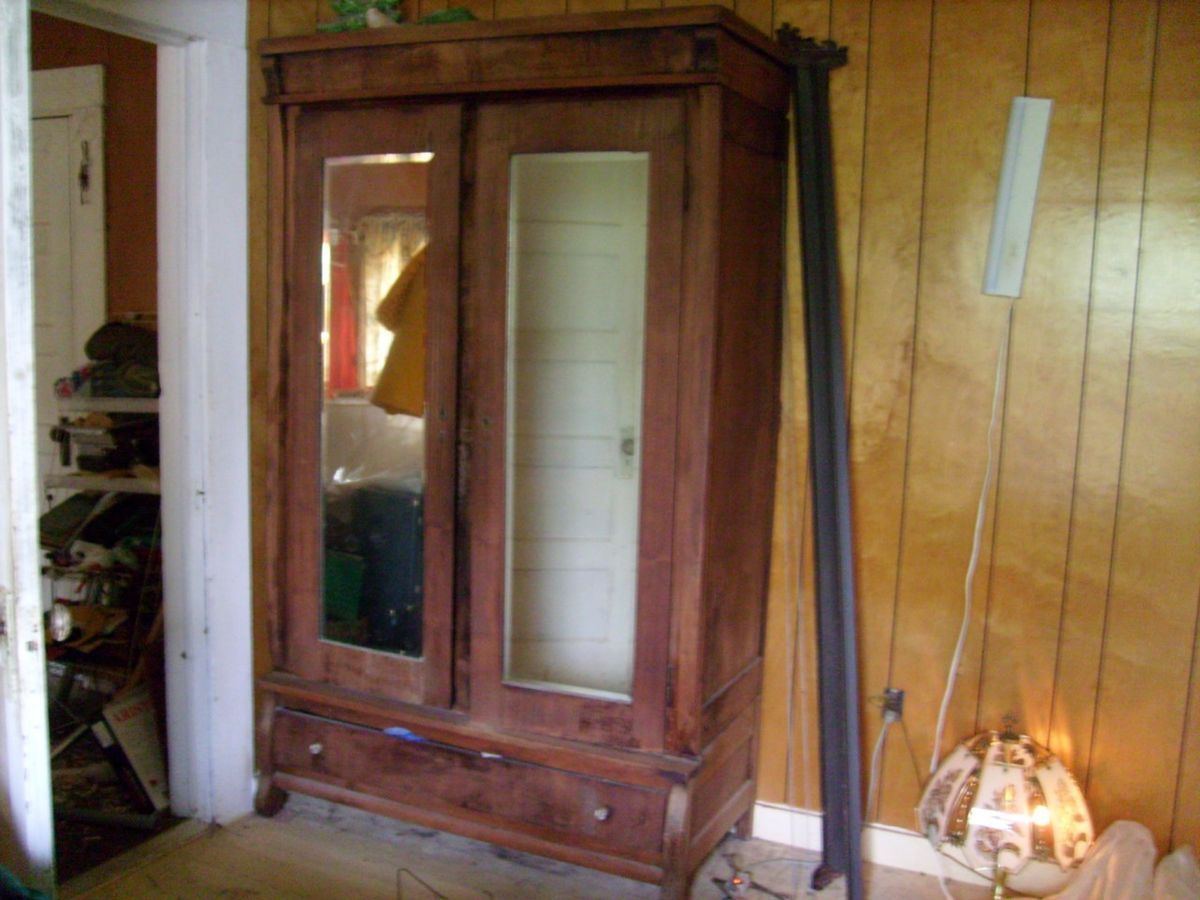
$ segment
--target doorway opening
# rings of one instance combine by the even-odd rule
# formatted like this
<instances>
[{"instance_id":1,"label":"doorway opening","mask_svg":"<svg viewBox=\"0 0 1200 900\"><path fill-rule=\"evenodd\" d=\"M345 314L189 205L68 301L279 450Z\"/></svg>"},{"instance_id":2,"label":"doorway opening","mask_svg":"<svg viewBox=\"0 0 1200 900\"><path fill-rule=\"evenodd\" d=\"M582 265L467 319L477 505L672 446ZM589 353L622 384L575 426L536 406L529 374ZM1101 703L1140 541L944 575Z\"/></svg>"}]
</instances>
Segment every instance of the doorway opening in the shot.
<instances>
[{"instance_id":1,"label":"doorway opening","mask_svg":"<svg viewBox=\"0 0 1200 900\"><path fill-rule=\"evenodd\" d=\"M158 416L156 165L157 47L151 43L36 12L31 15L35 350L43 608L47 615L47 691L57 876L61 884L126 851L173 825L168 789L164 639L163 543Z\"/></svg>"},{"instance_id":2,"label":"doorway opening","mask_svg":"<svg viewBox=\"0 0 1200 900\"><path fill-rule=\"evenodd\" d=\"M0 78L11 101L1 105L0 182L6 196L0 223L6 248L0 290L0 316L11 339L1 367L0 405L9 419L8 439L0 442L0 467L5 473L0 522L13 539L0 550L0 569L5 585L0 647L6 686L0 702L0 861L28 885L53 891L53 841L42 603L39 576L35 403L31 388L33 313L29 80L29 9L150 42L156 49L158 344L171 365L162 367L160 409L163 467L161 484L164 633L171 810L202 822L228 823L250 812L254 793L252 640L250 587L249 394L247 306L247 131L244 110L247 96L246 3L242 0L200 5L184 0L131 5L110 0L34 0L6 5L1 28L7 54L21 65L4 68Z\"/></svg>"}]
</instances>

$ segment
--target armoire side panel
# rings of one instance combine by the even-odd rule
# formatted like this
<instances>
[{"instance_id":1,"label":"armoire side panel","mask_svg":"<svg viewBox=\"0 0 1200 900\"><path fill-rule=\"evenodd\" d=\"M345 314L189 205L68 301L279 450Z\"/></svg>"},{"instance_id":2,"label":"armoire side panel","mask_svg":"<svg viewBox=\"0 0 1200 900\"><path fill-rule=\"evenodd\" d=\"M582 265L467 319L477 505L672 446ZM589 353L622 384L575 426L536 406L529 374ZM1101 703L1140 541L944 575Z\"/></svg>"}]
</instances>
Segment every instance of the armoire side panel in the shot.
<instances>
[{"instance_id":1,"label":"armoire side panel","mask_svg":"<svg viewBox=\"0 0 1200 900\"><path fill-rule=\"evenodd\" d=\"M711 523L705 549L703 698L706 706L724 692L735 690L738 678L756 676L762 645L763 607L746 599L764 595L768 575L771 513L778 420L778 394L781 336L781 207L786 139L778 117L727 91L722 96L723 141L720 182L720 239L710 451L710 482L706 519Z\"/></svg>"},{"instance_id":2,"label":"armoire side panel","mask_svg":"<svg viewBox=\"0 0 1200 900\"><path fill-rule=\"evenodd\" d=\"M684 298L678 338L680 356L688 360L687 371L680 374L677 409L677 485L673 501L671 652L673 666L671 700L668 711L667 749L692 756L700 754L703 662L703 600L708 562L704 555L708 532L714 525L706 516L711 473L708 445L713 416L712 404L715 328L719 262L719 204L721 87L710 84L688 94L687 205L684 227L684 258L680 277Z\"/></svg>"}]
</instances>

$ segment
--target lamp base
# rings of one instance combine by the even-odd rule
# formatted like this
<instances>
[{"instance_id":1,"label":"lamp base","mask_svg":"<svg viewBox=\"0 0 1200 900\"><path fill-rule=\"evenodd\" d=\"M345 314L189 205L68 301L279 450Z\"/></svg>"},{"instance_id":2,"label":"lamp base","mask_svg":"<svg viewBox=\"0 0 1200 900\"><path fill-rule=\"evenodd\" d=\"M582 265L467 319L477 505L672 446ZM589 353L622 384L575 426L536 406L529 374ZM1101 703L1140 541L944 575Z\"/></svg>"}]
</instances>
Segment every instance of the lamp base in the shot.
<instances>
[{"instance_id":1,"label":"lamp base","mask_svg":"<svg viewBox=\"0 0 1200 900\"><path fill-rule=\"evenodd\" d=\"M1002 900L1006 895L1005 888L1008 875L1007 869L997 868L994 879L993 894L993 900Z\"/></svg>"}]
</instances>

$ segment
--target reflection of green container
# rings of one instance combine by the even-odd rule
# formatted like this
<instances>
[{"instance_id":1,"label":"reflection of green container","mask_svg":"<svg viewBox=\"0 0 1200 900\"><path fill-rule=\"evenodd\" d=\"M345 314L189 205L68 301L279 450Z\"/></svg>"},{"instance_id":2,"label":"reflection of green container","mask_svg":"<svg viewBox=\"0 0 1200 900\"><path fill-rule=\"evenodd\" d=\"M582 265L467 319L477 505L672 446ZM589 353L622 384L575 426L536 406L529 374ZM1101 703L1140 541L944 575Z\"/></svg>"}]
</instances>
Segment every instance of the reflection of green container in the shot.
<instances>
[{"instance_id":1,"label":"reflection of green container","mask_svg":"<svg viewBox=\"0 0 1200 900\"><path fill-rule=\"evenodd\" d=\"M341 551L326 549L324 568L324 606L326 621L355 622L359 619L365 565L362 557Z\"/></svg>"}]
</instances>

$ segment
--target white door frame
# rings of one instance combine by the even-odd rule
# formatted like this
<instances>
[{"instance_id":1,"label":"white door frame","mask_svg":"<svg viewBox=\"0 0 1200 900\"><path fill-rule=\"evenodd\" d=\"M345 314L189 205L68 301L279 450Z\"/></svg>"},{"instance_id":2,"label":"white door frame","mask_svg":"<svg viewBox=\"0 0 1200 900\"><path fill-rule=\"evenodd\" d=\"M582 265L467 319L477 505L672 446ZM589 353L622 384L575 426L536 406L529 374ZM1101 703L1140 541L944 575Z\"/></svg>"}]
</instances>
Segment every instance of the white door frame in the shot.
<instances>
[{"instance_id":1,"label":"white door frame","mask_svg":"<svg viewBox=\"0 0 1200 900\"><path fill-rule=\"evenodd\" d=\"M253 696L250 561L248 319L247 286L247 101L246 0L31 0L32 9L158 44L158 176L159 340L162 365L161 432L166 665L172 810L180 815L225 823L251 810L253 793Z\"/></svg>"},{"instance_id":2,"label":"white door frame","mask_svg":"<svg viewBox=\"0 0 1200 900\"><path fill-rule=\"evenodd\" d=\"M0 445L0 678L3 682L0 694L0 859L30 885L45 890L53 887L53 834L37 523L38 495L36 472L31 221L32 216L27 14L22 0L0 0L0 183L0 419L5 426ZM27 752L40 746L42 753Z\"/></svg>"}]
</instances>

